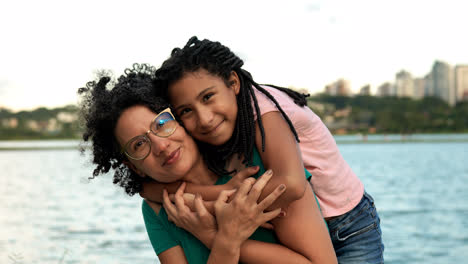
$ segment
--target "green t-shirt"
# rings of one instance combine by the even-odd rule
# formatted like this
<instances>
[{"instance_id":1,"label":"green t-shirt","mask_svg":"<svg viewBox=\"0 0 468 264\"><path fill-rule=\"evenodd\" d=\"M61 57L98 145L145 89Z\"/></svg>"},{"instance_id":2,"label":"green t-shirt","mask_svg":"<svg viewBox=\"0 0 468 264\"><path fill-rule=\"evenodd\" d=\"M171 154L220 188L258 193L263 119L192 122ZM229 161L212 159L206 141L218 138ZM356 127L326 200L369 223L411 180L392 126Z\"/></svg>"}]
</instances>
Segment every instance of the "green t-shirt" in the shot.
<instances>
[{"instance_id":1,"label":"green t-shirt","mask_svg":"<svg viewBox=\"0 0 468 264\"><path fill-rule=\"evenodd\" d=\"M156 214L150 206L144 201L142 203L142 211L147 232L154 250L157 255L175 246L181 246L185 254L188 263L206 263L208 259L210 251L198 239L188 232L176 226L172 223L168 221L168 217L164 208L161 208L159 214ZM272 243L279 243L273 231L259 227L250 238L255 240ZM263 174L265 170L258 152L254 147L253 160L252 165L257 165L260 167L259 172L253 177L257 178ZM230 177L228 176L223 176L218 178L216 185L224 184L229 181ZM306 169L305 171L307 179L308 179L312 176Z\"/></svg>"}]
</instances>

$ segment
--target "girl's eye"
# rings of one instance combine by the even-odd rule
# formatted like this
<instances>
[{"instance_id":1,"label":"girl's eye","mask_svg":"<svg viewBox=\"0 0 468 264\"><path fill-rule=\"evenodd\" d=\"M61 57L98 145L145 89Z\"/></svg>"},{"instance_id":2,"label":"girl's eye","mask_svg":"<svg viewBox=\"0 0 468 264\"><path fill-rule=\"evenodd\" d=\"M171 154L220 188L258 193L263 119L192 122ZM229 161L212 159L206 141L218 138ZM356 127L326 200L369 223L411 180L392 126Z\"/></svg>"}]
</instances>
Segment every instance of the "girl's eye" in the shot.
<instances>
[{"instance_id":1,"label":"girl's eye","mask_svg":"<svg viewBox=\"0 0 468 264\"><path fill-rule=\"evenodd\" d=\"M207 101L215 94L211 93L207 93L209 94L204 95L202 99L204 100L202 101Z\"/></svg>"},{"instance_id":2,"label":"girl's eye","mask_svg":"<svg viewBox=\"0 0 468 264\"><path fill-rule=\"evenodd\" d=\"M180 116L184 116L182 115L187 114L191 112L192 110L189 108L185 108L181 110L178 115Z\"/></svg>"}]
</instances>

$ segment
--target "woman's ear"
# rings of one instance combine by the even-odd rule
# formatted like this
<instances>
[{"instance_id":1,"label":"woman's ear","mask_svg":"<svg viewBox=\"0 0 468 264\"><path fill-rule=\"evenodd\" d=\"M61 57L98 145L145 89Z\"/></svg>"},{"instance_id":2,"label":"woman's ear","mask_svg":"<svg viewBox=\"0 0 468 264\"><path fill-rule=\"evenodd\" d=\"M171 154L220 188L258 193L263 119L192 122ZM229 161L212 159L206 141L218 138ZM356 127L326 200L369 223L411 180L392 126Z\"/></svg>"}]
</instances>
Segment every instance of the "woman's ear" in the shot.
<instances>
[{"instance_id":1,"label":"woman's ear","mask_svg":"<svg viewBox=\"0 0 468 264\"><path fill-rule=\"evenodd\" d=\"M236 72L232 70L228 81L229 85L229 88L232 88L234 91L237 96L240 90L240 80Z\"/></svg>"},{"instance_id":2,"label":"woman's ear","mask_svg":"<svg viewBox=\"0 0 468 264\"><path fill-rule=\"evenodd\" d=\"M146 177L146 174L144 173L140 170L132 163L128 161L123 161L123 165L124 164L130 169L136 173L140 176L142 177Z\"/></svg>"}]
</instances>

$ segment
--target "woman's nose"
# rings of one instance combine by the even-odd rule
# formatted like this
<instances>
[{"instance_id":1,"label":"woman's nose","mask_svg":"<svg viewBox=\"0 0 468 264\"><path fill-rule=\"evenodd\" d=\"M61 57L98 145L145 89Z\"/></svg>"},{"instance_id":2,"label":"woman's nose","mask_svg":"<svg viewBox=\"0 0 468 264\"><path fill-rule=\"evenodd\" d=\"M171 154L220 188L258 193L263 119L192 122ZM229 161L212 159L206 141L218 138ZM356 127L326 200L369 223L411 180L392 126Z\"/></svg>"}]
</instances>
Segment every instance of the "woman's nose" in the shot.
<instances>
[{"instance_id":1,"label":"woman's nose","mask_svg":"<svg viewBox=\"0 0 468 264\"><path fill-rule=\"evenodd\" d=\"M170 140L167 138L160 137L150 133L150 140L152 145L152 149L151 147L153 153L158 156L159 155L164 151L167 149L170 144Z\"/></svg>"}]
</instances>

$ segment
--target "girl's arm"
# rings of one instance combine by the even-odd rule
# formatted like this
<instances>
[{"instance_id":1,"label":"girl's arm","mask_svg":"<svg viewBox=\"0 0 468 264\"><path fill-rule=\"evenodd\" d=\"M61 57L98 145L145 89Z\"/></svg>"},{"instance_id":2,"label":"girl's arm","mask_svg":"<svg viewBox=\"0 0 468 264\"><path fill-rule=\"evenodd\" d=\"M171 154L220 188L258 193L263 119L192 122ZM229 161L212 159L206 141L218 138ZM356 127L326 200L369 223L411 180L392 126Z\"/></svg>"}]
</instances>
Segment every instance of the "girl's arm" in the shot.
<instances>
[{"instance_id":1,"label":"girl's arm","mask_svg":"<svg viewBox=\"0 0 468 264\"><path fill-rule=\"evenodd\" d=\"M262 151L262 140L258 122L256 125L256 145L262 160L265 169L270 169L274 171L274 176L271 180L265 187L264 192L261 196L261 200L276 187L280 184L284 184L288 187L286 191L269 209L281 207L286 208L292 202L299 199L304 195L305 189L308 184L305 175L301 153L295 138L287 123L278 111L262 114L262 120L265 133L265 152Z\"/></svg>"},{"instance_id":2,"label":"girl's arm","mask_svg":"<svg viewBox=\"0 0 468 264\"><path fill-rule=\"evenodd\" d=\"M289 206L286 216L272 220L277 237L283 245L307 258L312 263L337 263L335 252L330 237L326 224L322 216L310 184L307 184L305 192L302 198L291 203Z\"/></svg>"},{"instance_id":3,"label":"girl's arm","mask_svg":"<svg viewBox=\"0 0 468 264\"><path fill-rule=\"evenodd\" d=\"M237 189L245 179L253 175L258 172L258 166L243 169L236 173L228 183L221 185L202 185L190 183L186 182L185 192L194 194L199 193L205 201L214 201L218 198L221 191L226 190ZM163 190L166 189L169 194L174 194L181 185L182 181L178 181L171 183L162 183L152 180L143 184L143 189L140 193L141 197L154 202L162 203L163 199Z\"/></svg>"},{"instance_id":4,"label":"girl's arm","mask_svg":"<svg viewBox=\"0 0 468 264\"><path fill-rule=\"evenodd\" d=\"M336 257L324 222L314 198L312 191L309 187L303 198L291 205L291 209L287 216L274 220L278 237L286 246L251 240L247 240L240 246L240 261L244 263L336 263ZM181 190L175 194L175 206L170 202L168 196L165 202L165 206L171 221L190 232L208 247L214 249L214 241L218 242L218 252L228 251L232 248L236 253L238 244L234 243L229 246L239 229L236 224L236 217L243 219L249 219L250 213L248 204L237 203L237 214L230 216L231 221L227 226L232 235L224 235L216 229L216 220L204 207L199 196L196 200L196 209L193 213L184 203ZM218 223L220 227L227 225ZM275 192L279 192L278 187ZM316 206L311 206L312 202Z\"/></svg>"}]
</instances>

